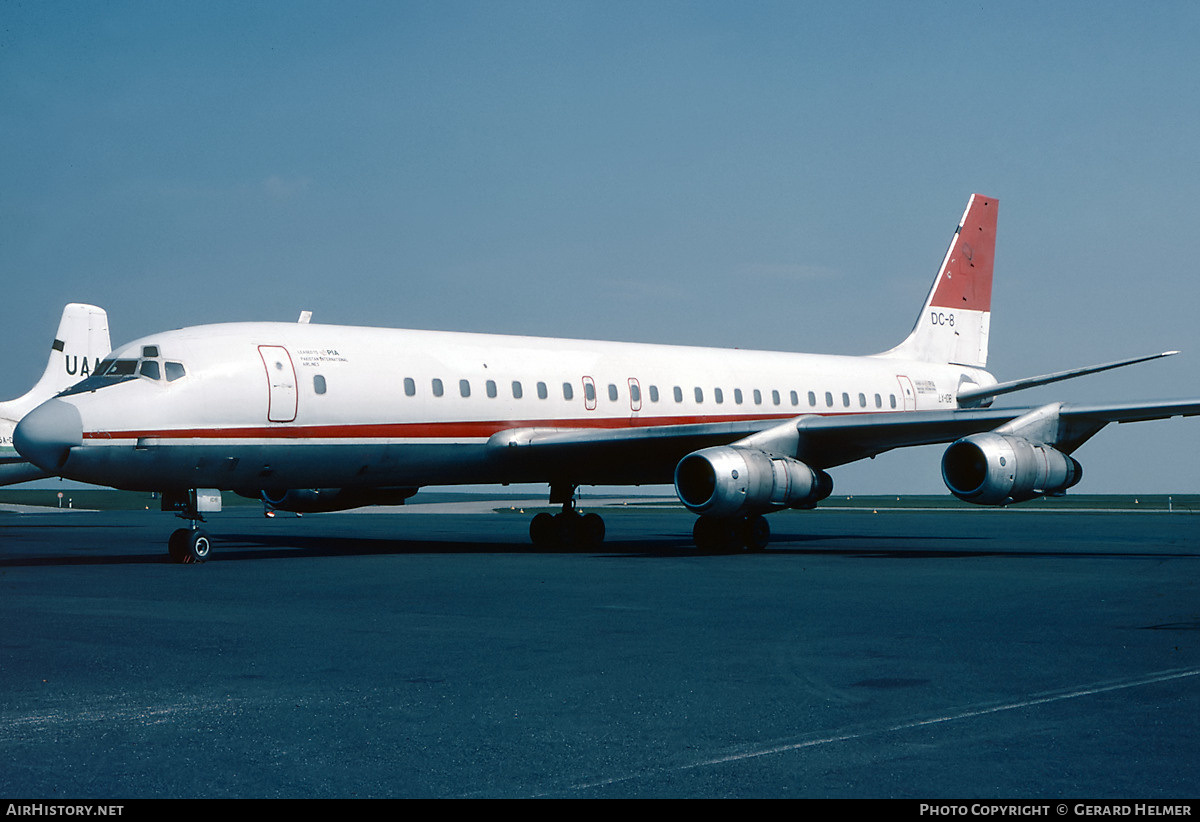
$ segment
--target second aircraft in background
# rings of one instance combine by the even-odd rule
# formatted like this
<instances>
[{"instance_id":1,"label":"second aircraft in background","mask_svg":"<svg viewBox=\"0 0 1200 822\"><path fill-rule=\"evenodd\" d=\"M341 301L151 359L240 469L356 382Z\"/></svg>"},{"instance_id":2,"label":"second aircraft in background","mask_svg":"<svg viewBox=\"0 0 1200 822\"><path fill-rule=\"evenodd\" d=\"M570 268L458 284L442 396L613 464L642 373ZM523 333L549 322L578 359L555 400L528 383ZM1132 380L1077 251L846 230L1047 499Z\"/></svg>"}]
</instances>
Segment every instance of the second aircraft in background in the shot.
<instances>
[{"instance_id":1,"label":"second aircraft in background","mask_svg":"<svg viewBox=\"0 0 1200 822\"><path fill-rule=\"evenodd\" d=\"M51 476L18 454L13 445L13 433L18 422L31 410L77 382L92 375L101 361L111 350L107 314L102 308L72 302L64 307L59 326L50 348L49 358L42 376L30 391L18 398L0 403L0 485L19 483Z\"/></svg>"}]
</instances>

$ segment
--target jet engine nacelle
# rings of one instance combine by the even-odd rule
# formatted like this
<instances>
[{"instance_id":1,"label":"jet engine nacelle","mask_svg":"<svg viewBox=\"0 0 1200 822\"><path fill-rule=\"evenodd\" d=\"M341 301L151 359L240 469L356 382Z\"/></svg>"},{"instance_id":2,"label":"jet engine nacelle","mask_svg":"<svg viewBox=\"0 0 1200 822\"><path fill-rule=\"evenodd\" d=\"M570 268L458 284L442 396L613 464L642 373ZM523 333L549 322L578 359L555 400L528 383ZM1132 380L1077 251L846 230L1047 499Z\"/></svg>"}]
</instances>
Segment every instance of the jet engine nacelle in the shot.
<instances>
[{"instance_id":1,"label":"jet engine nacelle","mask_svg":"<svg viewBox=\"0 0 1200 822\"><path fill-rule=\"evenodd\" d=\"M1000 505L1063 492L1078 483L1082 476L1082 468L1075 459L1047 445L1033 442L1019 437L991 432L974 435L955 441L944 453L942 463L943 479L950 491L959 499L981 505Z\"/></svg>"},{"instance_id":2,"label":"jet engine nacelle","mask_svg":"<svg viewBox=\"0 0 1200 822\"><path fill-rule=\"evenodd\" d=\"M299 513L317 513L339 511L374 505L401 505L419 489L405 487L401 488L361 488L291 489L281 492L261 491L259 496L271 509Z\"/></svg>"},{"instance_id":3,"label":"jet engine nacelle","mask_svg":"<svg viewBox=\"0 0 1200 822\"><path fill-rule=\"evenodd\" d=\"M675 485L678 496L685 506L697 514L720 517L761 513L784 508L807 508L828 497L832 490L832 480L827 473L790 458L773 456L761 451L727 446L720 446L699 450L683 458L675 469Z\"/></svg>"}]
</instances>

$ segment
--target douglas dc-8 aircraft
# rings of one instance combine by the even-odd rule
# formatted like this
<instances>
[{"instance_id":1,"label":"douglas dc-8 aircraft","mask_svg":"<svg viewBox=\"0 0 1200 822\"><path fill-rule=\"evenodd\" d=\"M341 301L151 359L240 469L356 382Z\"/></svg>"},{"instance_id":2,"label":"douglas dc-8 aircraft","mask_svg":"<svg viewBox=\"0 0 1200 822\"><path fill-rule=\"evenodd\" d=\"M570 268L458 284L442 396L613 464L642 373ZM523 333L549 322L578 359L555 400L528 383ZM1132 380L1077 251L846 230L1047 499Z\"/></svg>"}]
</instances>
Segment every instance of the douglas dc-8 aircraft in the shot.
<instances>
[{"instance_id":1,"label":"douglas dc-8 aircraft","mask_svg":"<svg viewBox=\"0 0 1200 822\"><path fill-rule=\"evenodd\" d=\"M163 506L192 521L169 539L171 555L180 561L203 561L211 546L198 522L220 506L220 489L258 498L280 510L327 511L403 501L425 485L544 482L563 513L534 516L529 530L535 546L600 543L603 520L574 510L577 486L673 483L683 505L699 516L692 535L702 550L763 548L770 537L765 512L814 506L831 493L830 468L904 446L949 442L941 467L950 492L969 502L994 506L1062 492L1079 482L1082 470L1070 454L1108 423L1200 414L1200 401L1077 407L1056 403L1035 408L993 409L994 396L1164 355L1160 354L1002 384L986 371L997 200L972 195L912 332L895 348L874 356L836 356L321 325L302 322L207 325L154 334L115 350L94 375L32 411L15 430L17 451L47 472L90 483L163 493Z\"/></svg>"},{"instance_id":2,"label":"douglas dc-8 aircraft","mask_svg":"<svg viewBox=\"0 0 1200 822\"><path fill-rule=\"evenodd\" d=\"M73 303L64 307L57 333L52 343L48 361L42 376L32 389L21 397L0 403L0 486L43 478L49 475L19 455L13 447L14 429L20 419L31 410L73 384L91 375L111 349L107 317L105 310L89 305Z\"/></svg>"}]
</instances>

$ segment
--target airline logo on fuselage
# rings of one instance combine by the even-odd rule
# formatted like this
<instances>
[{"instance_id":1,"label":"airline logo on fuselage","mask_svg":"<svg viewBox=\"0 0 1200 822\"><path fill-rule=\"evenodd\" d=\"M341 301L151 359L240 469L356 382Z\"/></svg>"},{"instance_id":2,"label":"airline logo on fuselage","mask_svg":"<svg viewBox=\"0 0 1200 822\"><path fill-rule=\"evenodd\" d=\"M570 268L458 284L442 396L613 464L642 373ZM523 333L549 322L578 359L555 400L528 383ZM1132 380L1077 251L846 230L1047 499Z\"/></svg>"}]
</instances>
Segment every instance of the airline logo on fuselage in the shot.
<instances>
[{"instance_id":1,"label":"airline logo on fuselage","mask_svg":"<svg viewBox=\"0 0 1200 822\"><path fill-rule=\"evenodd\" d=\"M329 348L327 349L297 349L296 354L297 360L301 366L315 367L330 363L343 363L348 362L347 358L335 349Z\"/></svg>"}]
</instances>

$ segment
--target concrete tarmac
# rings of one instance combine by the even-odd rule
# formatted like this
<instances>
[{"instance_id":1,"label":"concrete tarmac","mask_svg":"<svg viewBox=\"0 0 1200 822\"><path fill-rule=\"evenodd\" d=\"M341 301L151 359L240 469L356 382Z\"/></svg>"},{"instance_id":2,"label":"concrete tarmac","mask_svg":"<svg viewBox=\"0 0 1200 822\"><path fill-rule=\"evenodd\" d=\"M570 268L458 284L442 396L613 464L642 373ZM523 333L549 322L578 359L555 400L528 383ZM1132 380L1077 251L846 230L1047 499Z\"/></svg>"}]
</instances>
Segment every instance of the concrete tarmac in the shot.
<instances>
[{"instance_id":1,"label":"concrete tarmac","mask_svg":"<svg viewBox=\"0 0 1200 822\"><path fill-rule=\"evenodd\" d=\"M228 797L890 797L926 799L1197 798L1200 782L1200 516L1190 514L854 511L787 512L771 516L774 542L761 554L703 556L690 547L692 516L681 509L607 508L608 541L596 552L535 553L526 538L530 515L484 508L266 518L252 506L211 516L214 558L199 567L169 564L165 541L179 521L161 512L0 513L0 796L38 799Z\"/></svg>"}]
</instances>

